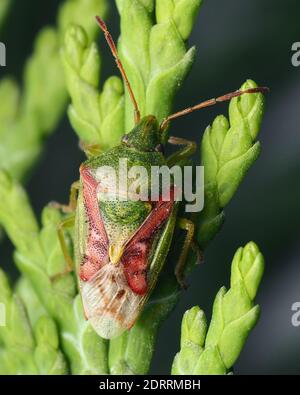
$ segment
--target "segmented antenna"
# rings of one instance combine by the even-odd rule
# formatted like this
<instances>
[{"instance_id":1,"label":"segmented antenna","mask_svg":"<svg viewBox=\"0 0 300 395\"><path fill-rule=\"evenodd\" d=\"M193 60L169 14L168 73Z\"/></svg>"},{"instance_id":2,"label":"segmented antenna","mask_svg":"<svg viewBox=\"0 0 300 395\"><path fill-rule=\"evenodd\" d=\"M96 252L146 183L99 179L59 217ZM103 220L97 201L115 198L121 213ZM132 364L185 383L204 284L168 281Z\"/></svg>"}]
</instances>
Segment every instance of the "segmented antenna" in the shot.
<instances>
[{"instance_id":1,"label":"segmented antenna","mask_svg":"<svg viewBox=\"0 0 300 395\"><path fill-rule=\"evenodd\" d=\"M255 88L252 88L244 90L240 90L215 98L208 100L194 106L187 108L169 116L161 122L161 129L163 130L171 120L173 120L182 116L184 116L200 109L215 105L218 103L228 101L235 97L238 97L244 94L263 93L269 92L269 88L265 87L259 87Z\"/></svg>"},{"instance_id":2,"label":"segmented antenna","mask_svg":"<svg viewBox=\"0 0 300 395\"><path fill-rule=\"evenodd\" d=\"M135 123L137 124L140 120L140 111L132 89L121 61L118 55L117 49L113 39L104 21L98 16L96 16L97 23L98 23L101 29L104 33L106 40L115 59L117 66L119 69L125 84L126 84L132 103L134 107L134 115Z\"/></svg>"}]
</instances>

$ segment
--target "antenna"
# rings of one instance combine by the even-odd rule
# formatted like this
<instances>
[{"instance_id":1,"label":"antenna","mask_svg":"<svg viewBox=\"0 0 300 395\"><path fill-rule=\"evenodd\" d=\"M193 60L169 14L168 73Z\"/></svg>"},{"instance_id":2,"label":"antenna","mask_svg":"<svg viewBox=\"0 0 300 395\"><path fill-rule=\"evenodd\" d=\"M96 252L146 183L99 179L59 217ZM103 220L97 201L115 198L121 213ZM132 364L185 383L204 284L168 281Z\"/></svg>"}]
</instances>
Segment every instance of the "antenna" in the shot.
<instances>
[{"instance_id":1,"label":"antenna","mask_svg":"<svg viewBox=\"0 0 300 395\"><path fill-rule=\"evenodd\" d=\"M134 115L135 123L137 124L140 120L140 111L132 89L121 61L118 55L117 49L113 39L104 21L98 16L96 16L97 23L98 23L102 31L104 32L105 38L107 42L114 57L123 79L125 84L127 87L132 103L134 107Z\"/></svg>"},{"instance_id":2,"label":"antenna","mask_svg":"<svg viewBox=\"0 0 300 395\"><path fill-rule=\"evenodd\" d=\"M232 98L241 96L245 94L264 93L269 92L269 88L265 87L259 87L255 88L252 88L244 90L240 90L215 98L205 101L197 105L187 108L169 116L162 121L161 126L161 130L163 130L171 120L173 120L182 116L184 116L200 109L215 105L219 103L231 100Z\"/></svg>"}]
</instances>

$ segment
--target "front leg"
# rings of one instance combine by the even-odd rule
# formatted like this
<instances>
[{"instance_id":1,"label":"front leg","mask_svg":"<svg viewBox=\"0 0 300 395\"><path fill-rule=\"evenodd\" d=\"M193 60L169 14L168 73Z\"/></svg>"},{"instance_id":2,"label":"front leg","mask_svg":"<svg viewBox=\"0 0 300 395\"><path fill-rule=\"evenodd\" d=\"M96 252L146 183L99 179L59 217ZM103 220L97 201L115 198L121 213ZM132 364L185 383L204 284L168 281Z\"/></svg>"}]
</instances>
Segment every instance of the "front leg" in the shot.
<instances>
[{"instance_id":1,"label":"front leg","mask_svg":"<svg viewBox=\"0 0 300 395\"><path fill-rule=\"evenodd\" d=\"M171 136L167 142L173 145L186 146L173 154L167 159L167 163L170 167L174 165L183 160L185 160L191 156L195 153L197 148L197 144L195 142L191 141L181 138Z\"/></svg>"},{"instance_id":2,"label":"front leg","mask_svg":"<svg viewBox=\"0 0 300 395\"><path fill-rule=\"evenodd\" d=\"M203 255L198 245L194 239L195 228L195 224L191 220L184 218L178 218L177 223L178 228L187 232L185 238L180 256L175 268L175 274L178 282L182 288L186 289L187 287L184 276L184 271L186 266L188 255L190 248L192 248L196 254L197 258L197 262L203 261Z\"/></svg>"}]
</instances>

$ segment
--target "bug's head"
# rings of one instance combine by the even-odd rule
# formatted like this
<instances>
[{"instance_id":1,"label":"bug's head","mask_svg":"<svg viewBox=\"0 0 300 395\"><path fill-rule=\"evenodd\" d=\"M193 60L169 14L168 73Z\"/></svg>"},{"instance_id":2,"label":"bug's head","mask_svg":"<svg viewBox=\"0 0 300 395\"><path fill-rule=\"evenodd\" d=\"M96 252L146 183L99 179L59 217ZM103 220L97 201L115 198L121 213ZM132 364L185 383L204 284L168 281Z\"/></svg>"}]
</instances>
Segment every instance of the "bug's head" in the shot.
<instances>
[{"instance_id":1,"label":"bug's head","mask_svg":"<svg viewBox=\"0 0 300 395\"><path fill-rule=\"evenodd\" d=\"M161 134L159 125L155 116L149 115L150 116L143 117L132 130L130 133L124 135L122 139L122 143L129 147L135 148L140 151L150 152L151 151L162 151L161 138Z\"/></svg>"}]
</instances>

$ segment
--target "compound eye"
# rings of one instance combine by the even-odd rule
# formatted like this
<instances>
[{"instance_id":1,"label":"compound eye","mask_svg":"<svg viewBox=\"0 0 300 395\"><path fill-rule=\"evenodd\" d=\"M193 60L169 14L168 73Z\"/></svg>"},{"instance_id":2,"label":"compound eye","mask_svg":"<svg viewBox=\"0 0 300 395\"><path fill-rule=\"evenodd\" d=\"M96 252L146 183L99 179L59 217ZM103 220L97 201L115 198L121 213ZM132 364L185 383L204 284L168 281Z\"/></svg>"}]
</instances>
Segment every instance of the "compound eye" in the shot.
<instances>
[{"instance_id":1,"label":"compound eye","mask_svg":"<svg viewBox=\"0 0 300 395\"><path fill-rule=\"evenodd\" d=\"M122 143L127 144L129 140L129 137L126 133L122 138Z\"/></svg>"}]
</instances>

